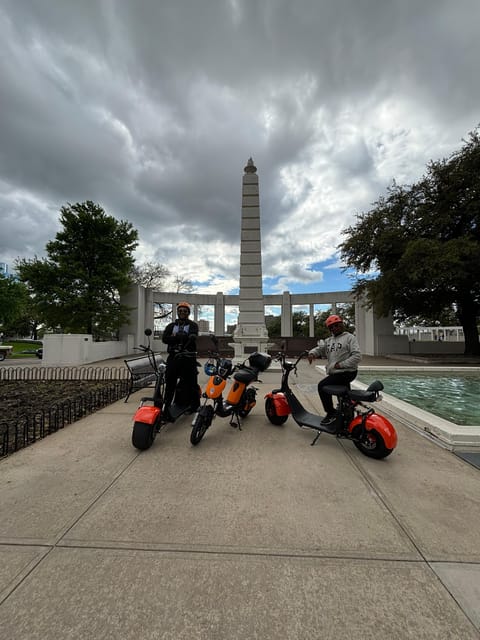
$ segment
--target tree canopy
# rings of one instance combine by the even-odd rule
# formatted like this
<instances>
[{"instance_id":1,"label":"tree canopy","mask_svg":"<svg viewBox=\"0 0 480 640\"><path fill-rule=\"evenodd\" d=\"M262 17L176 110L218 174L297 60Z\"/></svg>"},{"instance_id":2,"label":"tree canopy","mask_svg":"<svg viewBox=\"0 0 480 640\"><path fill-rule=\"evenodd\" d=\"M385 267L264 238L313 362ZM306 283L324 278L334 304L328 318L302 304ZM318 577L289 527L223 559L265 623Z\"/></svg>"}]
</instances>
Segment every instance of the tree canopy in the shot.
<instances>
[{"instance_id":1,"label":"tree canopy","mask_svg":"<svg viewBox=\"0 0 480 640\"><path fill-rule=\"evenodd\" d=\"M60 222L63 228L56 235L56 239L46 244L47 259L19 260L16 266L20 279L26 283L38 315L47 327L65 332L93 334L95 338L116 334L121 324L127 321L129 309L120 303L119 295L129 289L132 282L130 275L134 264L132 254L137 245L138 233L128 221L118 221L108 214L98 205L90 201L70 204L61 208Z\"/></svg>"},{"instance_id":2,"label":"tree canopy","mask_svg":"<svg viewBox=\"0 0 480 640\"><path fill-rule=\"evenodd\" d=\"M398 320L417 315L431 316L453 310L464 330L465 340L465 354L480 355L480 347L477 320L480 309L480 136L477 128L472 132L462 148L446 159L429 163L425 176L417 183L410 186L399 186L394 182L385 196L379 199L371 210L358 216L357 223L344 231L347 238L339 247L344 264L358 272L352 292L360 297L382 317L392 313Z\"/></svg>"},{"instance_id":3,"label":"tree canopy","mask_svg":"<svg viewBox=\"0 0 480 640\"><path fill-rule=\"evenodd\" d=\"M28 292L24 284L11 277L0 274L0 326L8 331L9 327L17 321L24 313L28 302Z\"/></svg>"}]
</instances>

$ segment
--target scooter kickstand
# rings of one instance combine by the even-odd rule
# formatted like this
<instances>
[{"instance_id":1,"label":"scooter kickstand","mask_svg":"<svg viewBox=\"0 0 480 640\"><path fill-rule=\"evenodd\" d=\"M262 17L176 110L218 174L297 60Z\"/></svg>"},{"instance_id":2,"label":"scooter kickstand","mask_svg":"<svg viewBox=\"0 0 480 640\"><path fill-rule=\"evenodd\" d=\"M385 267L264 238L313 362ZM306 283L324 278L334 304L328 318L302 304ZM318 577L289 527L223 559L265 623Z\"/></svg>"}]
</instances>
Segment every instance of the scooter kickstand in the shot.
<instances>
[{"instance_id":1,"label":"scooter kickstand","mask_svg":"<svg viewBox=\"0 0 480 640\"><path fill-rule=\"evenodd\" d=\"M230 426L234 428L238 428L239 432L240 431L242 430L239 416L237 415L232 415L232 417L230 421ZM236 417L236 421L235 419Z\"/></svg>"},{"instance_id":2,"label":"scooter kickstand","mask_svg":"<svg viewBox=\"0 0 480 640\"><path fill-rule=\"evenodd\" d=\"M320 436L321 436L322 432L323 431L318 431L318 432L314 439L311 443L311 446L314 446Z\"/></svg>"}]
</instances>

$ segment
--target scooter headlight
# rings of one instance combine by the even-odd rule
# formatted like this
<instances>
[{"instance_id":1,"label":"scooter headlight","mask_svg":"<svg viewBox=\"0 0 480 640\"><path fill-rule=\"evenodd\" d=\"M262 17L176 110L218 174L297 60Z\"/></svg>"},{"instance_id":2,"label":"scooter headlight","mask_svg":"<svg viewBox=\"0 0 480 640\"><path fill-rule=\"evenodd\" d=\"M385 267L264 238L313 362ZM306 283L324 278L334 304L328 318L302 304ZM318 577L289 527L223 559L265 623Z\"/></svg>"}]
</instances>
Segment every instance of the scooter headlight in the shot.
<instances>
[{"instance_id":1,"label":"scooter headlight","mask_svg":"<svg viewBox=\"0 0 480 640\"><path fill-rule=\"evenodd\" d=\"M216 366L214 362L207 361L204 366L204 371L206 375L211 376L216 374L217 370Z\"/></svg>"}]
</instances>

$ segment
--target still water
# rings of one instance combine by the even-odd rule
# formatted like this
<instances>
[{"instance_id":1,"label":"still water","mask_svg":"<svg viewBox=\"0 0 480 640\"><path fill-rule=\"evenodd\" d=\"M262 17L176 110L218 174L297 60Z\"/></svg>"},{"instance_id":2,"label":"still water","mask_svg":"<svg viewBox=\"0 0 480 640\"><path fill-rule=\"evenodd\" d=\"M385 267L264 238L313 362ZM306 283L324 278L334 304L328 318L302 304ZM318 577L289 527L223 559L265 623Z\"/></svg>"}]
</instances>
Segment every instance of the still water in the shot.
<instances>
[{"instance_id":1,"label":"still water","mask_svg":"<svg viewBox=\"0 0 480 640\"><path fill-rule=\"evenodd\" d=\"M369 385L375 379L381 380L384 385L384 393L406 402L459 425L480 425L480 373L463 373L451 372L447 375L442 373L410 372L406 373L392 372L386 372L359 371L357 380Z\"/></svg>"}]
</instances>

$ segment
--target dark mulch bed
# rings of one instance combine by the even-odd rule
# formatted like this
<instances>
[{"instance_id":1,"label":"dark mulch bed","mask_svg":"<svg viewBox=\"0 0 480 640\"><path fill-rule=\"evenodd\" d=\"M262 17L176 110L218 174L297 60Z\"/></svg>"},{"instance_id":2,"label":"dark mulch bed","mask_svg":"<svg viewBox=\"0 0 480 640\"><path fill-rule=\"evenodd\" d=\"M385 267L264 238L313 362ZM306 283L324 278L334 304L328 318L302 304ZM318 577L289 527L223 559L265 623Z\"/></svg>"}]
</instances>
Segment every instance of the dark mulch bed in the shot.
<instances>
[{"instance_id":1,"label":"dark mulch bed","mask_svg":"<svg viewBox=\"0 0 480 640\"><path fill-rule=\"evenodd\" d=\"M29 415L48 410L52 405L61 403L65 401L69 401L86 393L103 389L110 385L112 381L52 381L0 381L0 422L8 422L15 421L18 416L22 414Z\"/></svg>"}]
</instances>

